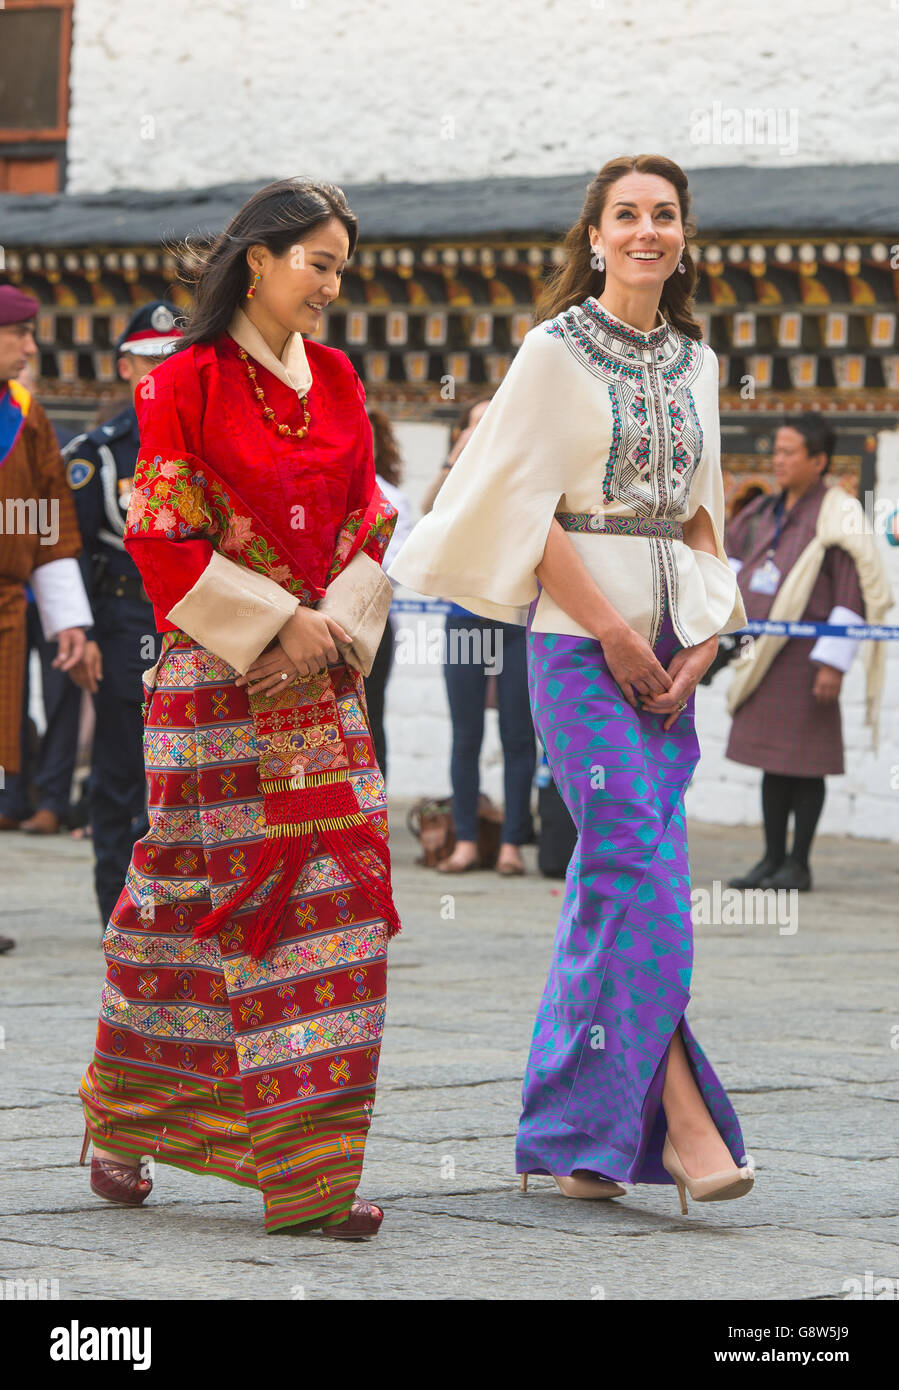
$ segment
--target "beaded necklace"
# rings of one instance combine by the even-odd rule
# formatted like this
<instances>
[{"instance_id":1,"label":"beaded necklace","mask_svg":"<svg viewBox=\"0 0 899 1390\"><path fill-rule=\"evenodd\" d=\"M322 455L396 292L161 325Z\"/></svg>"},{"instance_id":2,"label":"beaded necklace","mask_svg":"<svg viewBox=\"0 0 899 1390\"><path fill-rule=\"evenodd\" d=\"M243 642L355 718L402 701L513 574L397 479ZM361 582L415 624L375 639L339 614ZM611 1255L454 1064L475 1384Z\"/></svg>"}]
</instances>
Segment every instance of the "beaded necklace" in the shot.
<instances>
[{"instance_id":1,"label":"beaded necklace","mask_svg":"<svg viewBox=\"0 0 899 1390\"><path fill-rule=\"evenodd\" d=\"M300 439L306 435L310 426L310 414L306 398L300 398L304 415L304 425L301 429L293 430L287 425L277 421L274 410L265 403L265 397L262 387L258 384L256 371L250 360L249 354L243 349L239 347L239 355L246 368L250 378L254 393L262 405L262 412L265 418L269 419L281 435L293 436Z\"/></svg>"}]
</instances>

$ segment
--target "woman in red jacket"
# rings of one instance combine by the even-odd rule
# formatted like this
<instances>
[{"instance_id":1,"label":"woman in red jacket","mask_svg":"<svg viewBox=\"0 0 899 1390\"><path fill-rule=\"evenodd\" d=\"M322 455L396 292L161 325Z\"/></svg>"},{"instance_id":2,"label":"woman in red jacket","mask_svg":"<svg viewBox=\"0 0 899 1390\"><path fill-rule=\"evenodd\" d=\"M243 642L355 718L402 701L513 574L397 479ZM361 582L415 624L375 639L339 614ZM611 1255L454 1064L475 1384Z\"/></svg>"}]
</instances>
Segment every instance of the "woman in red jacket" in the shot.
<instances>
[{"instance_id":1,"label":"woman in red jacket","mask_svg":"<svg viewBox=\"0 0 899 1390\"><path fill-rule=\"evenodd\" d=\"M126 883L103 938L107 969L94 1057L81 1084L96 1193L136 1205L150 1193L147 1158L261 1189L267 1230L296 1226L356 1240L376 1233L384 1213L355 1194L373 1105L385 1003L387 941L400 927L391 894L384 785L373 751L362 680L379 642L391 586L379 567L397 514L377 487L363 385L344 353L305 338L340 291L341 274L357 240L357 222L336 186L286 179L255 193L212 247L197 275L194 307L178 350L139 384L140 451L125 541L140 570L163 637L161 659L144 678L147 691L145 751L151 830L135 845ZM377 623L358 623L360 595Z\"/></svg>"}]
</instances>

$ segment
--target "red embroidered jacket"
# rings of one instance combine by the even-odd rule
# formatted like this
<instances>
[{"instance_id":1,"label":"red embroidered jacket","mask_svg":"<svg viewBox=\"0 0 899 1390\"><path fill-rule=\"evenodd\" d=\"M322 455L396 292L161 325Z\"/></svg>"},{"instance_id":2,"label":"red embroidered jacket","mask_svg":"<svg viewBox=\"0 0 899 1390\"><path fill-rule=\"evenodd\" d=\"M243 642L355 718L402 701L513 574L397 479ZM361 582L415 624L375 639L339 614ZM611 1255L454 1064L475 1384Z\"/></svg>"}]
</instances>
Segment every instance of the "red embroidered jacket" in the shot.
<instances>
[{"instance_id":1,"label":"red embroidered jacket","mask_svg":"<svg viewBox=\"0 0 899 1390\"><path fill-rule=\"evenodd\" d=\"M310 340L303 343L314 381L306 397L311 423L304 438L278 433L278 423L300 430L304 422L302 403L293 390L254 359L251 365L276 422L266 418L237 343L227 333L213 343L196 345L170 357L143 380L136 394L141 443L125 537L126 547L138 566L155 609L159 632L176 627L166 616L205 572L214 550L274 580L305 603L315 603L347 555L359 548L381 563L397 514L376 485L371 432L362 382L345 353Z\"/></svg>"}]
</instances>

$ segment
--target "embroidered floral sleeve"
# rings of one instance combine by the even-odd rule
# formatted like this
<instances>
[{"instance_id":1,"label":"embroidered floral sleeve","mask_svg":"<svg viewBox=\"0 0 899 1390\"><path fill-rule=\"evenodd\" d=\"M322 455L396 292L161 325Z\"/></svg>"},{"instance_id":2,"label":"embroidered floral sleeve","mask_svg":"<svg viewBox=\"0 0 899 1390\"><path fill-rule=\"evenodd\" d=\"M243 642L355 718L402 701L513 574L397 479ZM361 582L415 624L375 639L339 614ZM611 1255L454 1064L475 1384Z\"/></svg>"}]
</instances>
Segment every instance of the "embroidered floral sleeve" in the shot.
<instances>
[{"instance_id":1,"label":"embroidered floral sleeve","mask_svg":"<svg viewBox=\"0 0 899 1390\"><path fill-rule=\"evenodd\" d=\"M186 458L169 458L158 454L151 458L141 455L137 461L132 494L126 520L125 535L159 535L169 540L192 538L213 531L213 524L205 493L206 482L200 473L194 471Z\"/></svg>"},{"instance_id":2,"label":"embroidered floral sleeve","mask_svg":"<svg viewBox=\"0 0 899 1390\"><path fill-rule=\"evenodd\" d=\"M391 538L398 514L397 510L376 485L375 490L367 507L358 509L347 517L338 535L328 577L329 583L349 562L356 553L360 550L381 565Z\"/></svg>"},{"instance_id":3,"label":"embroidered floral sleeve","mask_svg":"<svg viewBox=\"0 0 899 1390\"><path fill-rule=\"evenodd\" d=\"M305 603L311 605L317 596L303 579L296 576L272 543L258 532L250 515L240 509L240 505L221 482L207 475L205 464L189 455L170 457L158 454L139 457L125 528L126 538L143 537L175 542L204 538L217 550L287 589Z\"/></svg>"}]
</instances>

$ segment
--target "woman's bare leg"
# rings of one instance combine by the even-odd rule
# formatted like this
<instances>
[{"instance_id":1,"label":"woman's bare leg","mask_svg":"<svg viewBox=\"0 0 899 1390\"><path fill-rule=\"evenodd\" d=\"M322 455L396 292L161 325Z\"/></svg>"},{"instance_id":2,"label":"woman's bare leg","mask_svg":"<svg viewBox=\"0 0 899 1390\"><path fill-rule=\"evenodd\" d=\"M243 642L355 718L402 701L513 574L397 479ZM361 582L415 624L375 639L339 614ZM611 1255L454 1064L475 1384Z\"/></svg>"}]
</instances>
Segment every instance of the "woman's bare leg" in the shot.
<instances>
[{"instance_id":1,"label":"woman's bare leg","mask_svg":"<svg viewBox=\"0 0 899 1390\"><path fill-rule=\"evenodd\" d=\"M672 1143L687 1173L693 1178L737 1167L707 1108L696 1083L684 1045L679 1025L670 1042L667 1073L662 1096L662 1102Z\"/></svg>"}]
</instances>

